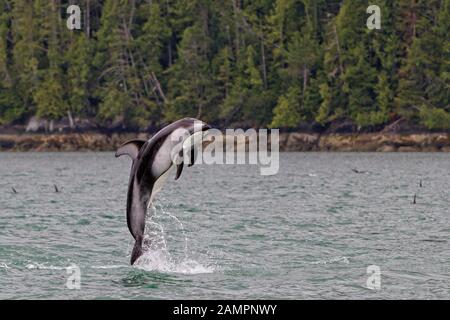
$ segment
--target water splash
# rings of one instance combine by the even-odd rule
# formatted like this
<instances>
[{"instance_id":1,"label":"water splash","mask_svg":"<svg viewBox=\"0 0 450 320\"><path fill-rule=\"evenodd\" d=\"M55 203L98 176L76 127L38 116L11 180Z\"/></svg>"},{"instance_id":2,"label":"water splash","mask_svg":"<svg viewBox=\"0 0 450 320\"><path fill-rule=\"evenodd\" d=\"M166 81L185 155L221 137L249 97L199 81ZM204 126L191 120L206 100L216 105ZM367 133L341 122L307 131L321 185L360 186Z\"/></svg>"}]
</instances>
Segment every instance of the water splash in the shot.
<instances>
[{"instance_id":1,"label":"water splash","mask_svg":"<svg viewBox=\"0 0 450 320\"><path fill-rule=\"evenodd\" d=\"M348 264L350 263L347 257L343 256L342 257L338 257L327 260L323 260L310 263L313 264L324 264L324 265L332 263L337 263L342 262L346 264Z\"/></svg>"},{"instance_id":2,"label":"water splash","mask_svg":"<svg viewBox=\"0 0 450 320\"><path fill-rule=\"evenodd\" d=\"M30 263L26 265L25 268L30 269L48 270L65 270L68 268L66 267L58 266L54 266L52 265L48 266L44 264L37 263L33 264L34 263Z\"/></svg>"},{"instance_id":3,"label":"water splash","mask_svg":"<svg viewBox=\"0 0 450 320\"><path fill-rule=\"evenodd\" d=\"M115 269L124 268L128 268L131 266L127 265L102 265L98 266L91 266L92 269Z\"/></svg>"},{"instance_id":4,"label":"water splash","mask_svg":"<svg viewBox=\"0 0 450 320\"><path fill-rule=\"evenodd\" d=\"M25 264L25 268L31 270L68 270L66 269L70 267L70 265L66 266L60 266L48 265L41 263L30 263L26 265ZM124 268L128 268L131 266L127 265L99 265L97 266L89 266L86 268L99 269L113 269ZM5 264L0 264L0 268L4 268L9 269L11 268L7 265ZM80 267L83 268L85 267Z\"/></svg>"},{"instance_id":5,"label":"water splash","mask_svg":"<svg viewBox=\"0 0 450 320\"><path fill-rule=\"evenodd\" d=\"M175 221L178 225L184 238L184 259L187 260L188 258L188 240L187 235L182 222L174 215L169 212L171 211L166 210L160 203L159 207L161 211L164 214L168 216ZM156 212L156 207L155 210Z\"/></svg>"},{"instance_id":6,"label":"water splash","mask_svg":"<svg viewBox=\"0 0 450 320\"><path fill-rule=\"evenodd\" d=\"M195 274L210 273L214 272L214 268L207 266L206 267L197 261L189 257L188 238L182 222L175 216L159 203L157 206L152 205L149 211L149 216L147 217L143 244L143 254L134 264L137 268L148 271L156 271L172 273L191 274ZM168 218L176 223L177 227L177 231L181 231L183 237L184 247L182 259L177 257L177 251L174 249L169 249L165 224L168 223L164 218Z\"/></svg>"},{"instance_id":7,"label":"water splash","mask_svg":"<svg viewBox=\"0 0 450 320\"><path fill-rule=\"evenodd\" d=\"M189 259L185 259L178 261L171 256L167 251L162 250L146 251L136 262L134 266L140 269L147 271L155 271L171 273L190 274L198 274L213 273L215 269L207 265L206 267L194 260Z\"/></svg>"}]
</instances>

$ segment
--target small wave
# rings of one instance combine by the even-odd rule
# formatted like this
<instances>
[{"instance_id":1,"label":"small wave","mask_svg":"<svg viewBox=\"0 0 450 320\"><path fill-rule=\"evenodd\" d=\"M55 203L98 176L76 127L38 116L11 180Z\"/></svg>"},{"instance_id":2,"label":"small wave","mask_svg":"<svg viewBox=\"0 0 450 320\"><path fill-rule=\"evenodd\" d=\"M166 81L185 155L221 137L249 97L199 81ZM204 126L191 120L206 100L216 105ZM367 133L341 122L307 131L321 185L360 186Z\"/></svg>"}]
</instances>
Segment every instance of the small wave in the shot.
<instances>
[{"instance_id":1,"label":"small wave","mask_svg":"<svg viewBox=\"0 0 450 320\"><path fill-rule=\"evenodd\" d=\"M34 263L30 263L25 266L25 268L30 269L51 270L65 270L71 266L54 266L52 265L48 266L44 264ZM130 266L126 265L100 265L98 266L90 266L90 268L95 269L112 269L123 268L127 268ZM0 264L0 268L4 267L5 268L10 268L5 264Z\"/></svg>"},{"instance_id":2,"label":"small wave","mask_svg":"<svg viewBox=\"0 0 450 320\"><path fill-rule=\"evenodd\" d=\"M447 241L443 239L422 239L419 241L426 242L442 243L446 243Z\"/></svg>"},{"instance_id":3,"label":"small wave","mask_svg":"<svg viewBox=\"0 0 450 320\"><path fill-rule=\"evenodd\" d=\"M0 268L7 269L11 268L5 263L0 263Z\"/></svg>"},{"instance_id":4,"label":"small wave","mask_svg":"<svg viewBox=\"0 0 450 320\"><path fill-rule=\"evenodd\" d=\"M105 265L103 266L91 266L91 268L96 269L114 269L123 268L127 268L130 266L126 265Z\"/></svg>"},{"instance_id":5,"label":"small wave","mask_svg":"<svg viewBox=\"0 0 450 320\"><path fill-rule=\"evenodd\" d=\"M347 257L343 256L344 257L338 257L327 260L323 260L310 263L312 264L326 264L342 262L346 264L349 264L349 261Z\"/></svg>"},{"instance_id":6,"label":"small wave","mask_svg":"<svg viewBox=\"0 0 450 320\"><path fill-rule=\"evenodd\" d=\"M66 270L67 268L68 267L58 266L52 266L54 265L46 266L47 265L37 263L35 264L30 263L25 266L25 268L30 269L50 270Z\"/></svg>"},{"instance_id":7,"label":"small wave","mask_svg":"<svg viewBox=\"0 0 450 320\"><path fill-rule=\"evenodd\" d=\"M175 262L171 260L167 252L163 250L159 250L155 251L147 252L136 261L135 266L139 269L147 271L155 271L171 273L188 274L205 274L214 272L214 268L210 267L206 267L194 260L190 259L186 259L179 262Z\"/></svg>"}]
</instances>

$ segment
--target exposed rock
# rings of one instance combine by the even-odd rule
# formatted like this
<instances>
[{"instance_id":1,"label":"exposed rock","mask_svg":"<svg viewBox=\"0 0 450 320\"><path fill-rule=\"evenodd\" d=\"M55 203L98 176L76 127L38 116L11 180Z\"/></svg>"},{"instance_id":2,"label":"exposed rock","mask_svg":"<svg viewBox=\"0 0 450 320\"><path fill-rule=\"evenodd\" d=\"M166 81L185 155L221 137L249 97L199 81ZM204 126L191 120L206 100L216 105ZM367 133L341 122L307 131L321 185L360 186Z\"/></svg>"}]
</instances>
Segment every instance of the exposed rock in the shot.
<instances>
[{"instance_id":1,"label":"exposed rock","mask_svg":"<svg viewBox=\"0 0 450 320\"><path fill-rule=\"evenodd\" d=\"M417 132L425 129L411 122L404 118L400 118L394 122L384 127L384 129L380 132L385 134L389 133L391 134L410 133Z\"/></svg>"},{"instance_id":2,"label":"exposed rock","mask_svg":"<svg viewBox=\"0 0 450 320\"><path fill-rule=\"evenodd\" d=\"M41 119L35 116L34 116L30 118L26 127L26 132L34 132L45 131L48 127L48 121L44 119Z\"/></svg>"},{"instance_id":3,"label":"exposed rock","mask_svg":"<svg viewBox=\"0 0 450 320\"><path fill-rule=\"evenodd\" d=\"M357 127L352 121L348 120L339 120L341 121L336 121L332 123L326 132L328 134L348 134L356 131Z\"/></svg>"},{"instance_id":4,"label":"exposed rock","mask_svg":"<svg viewBox=\"0 0 450 320\"><path fill-rule=\"evenodd\" d=\"M75 119L75 128L80 131L85 131L94 130L98 128L97 124L92 121L88 119Z\"/></svg>"},{"instance_id":5,"label":"exposed rock","mask_svg":"<svg viewBox=\"0 0 450 320\"><path fill-rule=\"evenodd\" d=\"M319 135L317 134L292 133L285 135L288 137L283 139L283 143L280 136L280 146L283 146L283 150L288 151L314 151L318 149Z\"/></svg>"},{"instance_id":6,"label":"exposed rock","mask_svg":"<svg viewBox=\"0 0 450 320\"><path fill-rule=\"evenodd\" d=\"M380 152L396 152L397 150L397 148L391 145L384 145L380 147L375 151Z\"/></svg>"},{"instance_id":7,"label":"exposed rock","mask_svg":"<svg viewBox=\"0 0 450 320\"><path fill-rule=\"evenodd\" d=\"M15 147L16 143L13 139L2 139L4 140L0 140L0 150L5 149L3 150L13 149Z\"/></svg>"},{"instance_id":8,"label":"exposed rock","mask_svg":"<svg viewBox=\"0 0 450 320\"><path fill-rule=\"evenodd\" d=\"M442 147L450 146L450 135L448 134L439 134L437 135L436 135L434 140L432 143L437 146Z\"/></svg>"},{"instance_id":9,"label":"exposed rock","mask_svg":"<svg viewBox=\"0 0 450 320\"><path fill-rule=\"evenodd\" d=\"M426 146L421 149L422 152L438 152L442 150L439 147L435 146Z\"/></svg>"},{"instance_id":10,"label":"exposed rock","mask_svg":"<svg viewBox=\"0 0 450 320\"><path fill-rule=\"evenodd\" d=\"M399 147L398 150L400 152L419 152L421 151L420 147L416 147L409 146L405 147Z\"/></svg>"},{"instance_id":11,"label":"exposed rock","mask_svg":"<svg viewBox=\"0 0 450 320\"><path fill-rule=\"evenodd\" d=\"M406 135L374 133L370 134L335 134L325 135L298 133L280 133L280 151L333 151L396 152L416 152L420 151L429 152L441 151L450 152L450 134L435 133L425 134L414 134ZM58 133L56 134L0 134L0 150L31 151L113 151L125 141L138 138L148 140L151 135L147 133L115 133L110 135L98 133ZM247 136L246 143L250 142Z\"/></svg>"},{"instance_id":12,"label":"exposed rock","mask_svg":"<svg viewBox=\"0 0 450 320\"><path fill-rule=\"evenodd\" d=\"M330 135L325 135L321 136L318 146L320 151L351 151L355 149L354 145L355 145L355 136L345 134L345 135L332 134Z\"/></svg>"}]
</instances>

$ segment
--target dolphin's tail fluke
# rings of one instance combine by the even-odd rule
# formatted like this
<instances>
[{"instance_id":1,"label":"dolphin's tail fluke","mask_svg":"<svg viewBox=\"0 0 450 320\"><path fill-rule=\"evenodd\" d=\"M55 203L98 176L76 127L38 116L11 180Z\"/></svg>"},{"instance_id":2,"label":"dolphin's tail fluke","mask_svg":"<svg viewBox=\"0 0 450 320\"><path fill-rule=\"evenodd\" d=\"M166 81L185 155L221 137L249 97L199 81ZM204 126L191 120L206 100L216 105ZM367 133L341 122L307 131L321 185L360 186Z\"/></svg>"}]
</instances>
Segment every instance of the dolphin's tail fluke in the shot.
<instances>
[{"instance_id":1,"label":"dolphin's tail fluke","mask_svg":"<svg viewBox=\"0 0 450 320\"><path fill-rule=\"evenodd\" d=\"M131 265L133 265L136 260L143 254L142 247L143 237L141 236L137 236L136 239L135 244L132 251L131 258Z\"/></svg>"}]
</instances>

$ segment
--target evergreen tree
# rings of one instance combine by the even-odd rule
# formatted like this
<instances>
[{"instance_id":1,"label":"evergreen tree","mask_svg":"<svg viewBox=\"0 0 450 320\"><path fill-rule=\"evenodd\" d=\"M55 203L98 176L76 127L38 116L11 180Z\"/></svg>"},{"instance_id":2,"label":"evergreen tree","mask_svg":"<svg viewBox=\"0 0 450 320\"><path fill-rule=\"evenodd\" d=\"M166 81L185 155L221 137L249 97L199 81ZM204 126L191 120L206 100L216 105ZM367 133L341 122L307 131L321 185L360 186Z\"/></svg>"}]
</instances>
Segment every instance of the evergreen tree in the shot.
<instances>
[{"instance_id":1,"label":"evergreen tree","mask_svg":"<svg viewBox=\"0 0 450 320\"><path fill-rule=\"evenodd\" d=\"M35 20L34 13L33 1L28 0L22 1L13 1L11 16L12 14L11 28L13 44L12 55L12 72L15 76L13 82L17 92L20 97L23 112L33 115L35 112L35 108L32 97L35 90L39 82L38 77L38 72L39 60L41 56L38 51L40 46L37 40L37 24Z\"/></svg>"},{"instance_id":2,"label":"evergreen tree","mask_svg":"<svg viewBox=\"0 0 450 320\"><path fill-rule=\"evenodd\" d=\"M169 82L170 97L170 101L166 115L167 120L174 120L181 117L203 117L207 118L212 115L212 109L206 110L213 100L216 93L215 86L213 80L210 76L209 53L209 45L210 39L199 24L195 25L186 29L183 34L182 40L178 49L179 58L176 64L172 66L171 71L172 76Z\"/></svg>"},{"instance_id":3,"label":"evergreen tree","mask_svg":"<svg viewBox=\"0 0 450 320\"><path fill-rule=\"evenodd\" d=\"M11 13L8 9L8 3L4 0L0 0L0 10L1 8L0 15L0 85L6 88L11 86L11 82L12 80L9 72L8 49L9 26Z\"/></svg>"},{"instance_id":4,"label":"evergreen tree","mask_svg":"<svg viewBox=\"0 0 450 320\"><path fill-rule=\"evenodd\" d=\"M300 108L300 103L299 98L301 95L301 90L297 87L291 87L286 95L279 98L278 103L274 110L274 117L272 122L270 125L271 128L293 128L297 127L300 123L301 119Z\"/></svg>"},{"instance_id":5,"label":"evergreen tree","mask_svg":"<svg viewBox=\"0 0 450 320\"><path fill-rule=\"evenodd\" d=\"M15 89L13 76L12 76L10 68L11 60L10 44L11 38L10 28L11 20L11 3L5 0L0 0L0 77L0 124L5 123L9 123L21 117L24 113L24 109L21 105L20 100Z\"/></svg>"},{"instance_id":6,"label":"evergreen tree","mask_svg":"<svg viewBox=\"0 0 450 320\"><path fill-rule=\"evenodd\" d=\"M439 6L439 2L433 2L421 15L417 17L417 27L412 35L411 45L408 50L404 65L401 71L401 75L396 102L399 114L407 118L414 120L421 119L422 123L431 129L445 129L450 128L448 112L450 97L450 89L449 82L445 80L445 75L442 71L448 69L448 41L442 41L444 32L450 31L448 19L449 15L448 10L448 1L444 1L443 10L438 11ZM432 27L425 28L426 25Z\"/></svg>"},{"instance_id":7,"label":"evergreen tree","mask_svg":"<svg viewBox=\"0 0 450 320\"><path fill-rule=\"evenodd\" d=\"M58 6L56 0L46 1L37 0L34 4L36 14L36 18L35 22L40 26L39 31L39 46L41 58L44 63L45 68L38 69L39 81L37 87L33 94L33 99L37 109L36 114L40 117L47 118L51 120L57 119L63 116L68 110L67 103L64 98L64 76L61 67L63 57L61 52L62 42L60 38L61 33L58 27L60 19Z\"/></svg>"},{"instance_id":8,"label":"evergreen tree","mask_svg":"<svg viewBox=\"0 0 450 320\"><path fill-rule=\"evenodd\" d=\"M74 33L71 38L69 45L64 57L67 62L67 76L66 89L68 97L68 111L71 117L95 116L97 110L91 107L90 98L93 94L91 89L94 85L92 62L93 51L92 44L84 33Z\"/></svg>"},{"instance_id":9,"label":"evergreen tree","mask_svg":"<svg viewBox=\"0 0 450 320\"><path fill-rule=\"evenodd\" d=\"M381 8L382 30L369 30L366 26L368 2L356 0L258 0L251 1L173 0L81 0L77 2L65 0L0 0L0 124L24 123L33 115L52 121L67 117L74 125L77 119L88 117L101 125L133 129L157 128L167 122L187 116L201 118L218 126L271 127L293 128L317 122L326 127L336 121L350 121L365 130L375 130L400 118L406 118L413 124L435 130L450 129L450 45L448 39L450 19L450 0L407 0L401 1L379 0L376 4ZM82 14L82 30L68 30L66 26L67 8L71 4L79 4Z\"/></svg>"}]
</instances>

